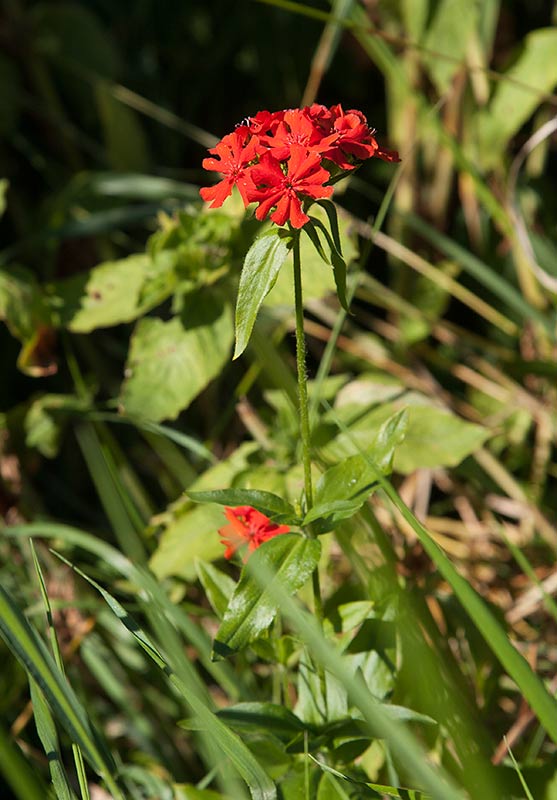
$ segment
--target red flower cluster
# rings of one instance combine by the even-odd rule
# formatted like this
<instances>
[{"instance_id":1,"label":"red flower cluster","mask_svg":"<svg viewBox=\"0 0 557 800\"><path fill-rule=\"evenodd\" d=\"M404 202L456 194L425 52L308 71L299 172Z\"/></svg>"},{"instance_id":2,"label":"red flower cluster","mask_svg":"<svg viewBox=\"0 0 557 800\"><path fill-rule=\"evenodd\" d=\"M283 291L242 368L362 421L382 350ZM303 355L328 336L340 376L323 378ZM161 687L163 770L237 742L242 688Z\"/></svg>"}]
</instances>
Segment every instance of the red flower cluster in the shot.
<instances>
[{"instance_id":1,"label":"red flower cluster","mask_svg":"<svg viewBox=\"0 0 557 800\"><path fill-rule=\"evenodd\" d=\"M230 523L218 529L222 544L226 547L224 557L230 559L241 548L247 545L249 553L258 548L262 543L275 536L290 532L288 526L275 524L265 515L250 506L242 506L233 508L225 507L225 515Z\"/></svg>"},{"instance_id":2,"label":"red flower cluster","mask_svg":"<svg viewBox=\"0 0 557 800\"><path fill-rule=\"evenodd\" d=\"M218 184L200 190L201 197L211 203L211 208L220 207L236 184L246 207L251 201L260 203L255 213L258 220L264 220L272 209L271 220L278 225L284 225L288 220L294 228L301 228L310 219L301 206L304 198L320 199L330 197L333 191L332 185L328 185L332 172L350 171L363 160L375 156L387 161L400 161L397 152L380 149L363 113L356 110L344 111L340 104L328 108L317 103L309 107L276 112L262 111L238 125L234 131L226 136L209 152L219 158L205 158L202 163L205 169L221 173L224 177Z\"/></svg>"}]
</instances>

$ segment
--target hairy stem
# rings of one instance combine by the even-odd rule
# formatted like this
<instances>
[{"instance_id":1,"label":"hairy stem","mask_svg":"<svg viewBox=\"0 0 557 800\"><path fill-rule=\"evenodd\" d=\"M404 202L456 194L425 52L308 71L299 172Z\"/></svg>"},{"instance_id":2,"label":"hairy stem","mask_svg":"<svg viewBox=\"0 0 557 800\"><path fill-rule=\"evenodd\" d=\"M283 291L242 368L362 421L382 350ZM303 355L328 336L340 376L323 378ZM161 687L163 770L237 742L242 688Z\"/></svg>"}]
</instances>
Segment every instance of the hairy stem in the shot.
<instances>
[{"instance_id":1,"label":"hairy stem","mask_svg":"<svg viewBox=\"0 0 557 800\"><path fill-rule=\"evenodd\" d=\"M307 511L313 506L313 491L311 469L309 407L308 402L306 364L306 352L303 313L303 302L300 251L300 233L296 232L294 240L293 249L293 260L295 303L296 331L296 347L300 428L304 474L304 482ZM318 566L312 576L315 615L319 620L323 620L323 611ZM308 528L308 536L313 536L310 528Z\"/></svg>"}]
</instances>

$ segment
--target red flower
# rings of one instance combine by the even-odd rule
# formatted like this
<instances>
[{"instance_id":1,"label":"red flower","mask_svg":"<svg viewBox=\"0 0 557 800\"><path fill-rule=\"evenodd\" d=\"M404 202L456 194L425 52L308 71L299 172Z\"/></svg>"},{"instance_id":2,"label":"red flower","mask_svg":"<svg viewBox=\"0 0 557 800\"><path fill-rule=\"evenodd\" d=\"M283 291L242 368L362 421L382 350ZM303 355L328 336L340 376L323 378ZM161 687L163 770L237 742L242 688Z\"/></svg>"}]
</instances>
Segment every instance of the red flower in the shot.
<instances>
[{"instance_id":1,"label":"red flower","mask_svg":"<svg viewBox=\"0 0 557 800\"><path fill-rule=\"evenodd\" d=\"M363 113L357 110L344 111L340 104L328 107L315 103L304 108L272 112L264 110L242 121L231 134L224 137L210 152L219 158L206 158L202 164L208 170L221 172L224 178L214 186L202 188L200 192L203 199L210 202L212 208L220 207L236 185L246 206L252 201L259 203L255 213L257 219L264 220L271 211L271 220L281 226L288 222L295 228L299 229L309 222L309 217L302 209L303 201L330 197L334 191L330 183L332 170L335 182L351 171L362 161L374 156L393 163L400 160L396 151L381 150Z\"/></svg>"},{"instance_id":2,"label":"red flower","mask_svg":"<svg viewBox=\"0 0 557 800\"><path fill-rule=\"evenodd\" d=\"M213 186L200 189L200 195L206 202L211 201L211 208L221 207L224 201L232 192L233 185L237 185L245 205L248 206L247 191L251 183L249 176L249 165L255 158L260 149L257 138L252 138L246 145L247 133L239 129L226 136L213 148L208 152L219 156L219 160L212 158L205 158L202 163L205 170L221 172L224 176L222 181Z\"/></svg>"},{"instance_id":3,"label":"red flower","mask_svg":"<svg viewBox=\"0 0 557 800\"><path fill-rule=\"evenodd\" d=\"M334 121L331 132L322 142L330 147L322 155L347 171L353 169L355 165L346 157L351 156L358 160L364 160L378 154L379 147L368 125L365 117L361 112L354 110L345 112L339 104L330 109Z\"/></svg>"},{"instance_id":4,"label":"red flower","mask_svg":"<svg viewBox=\"0 0 557 800\"><path fill-rule=\"evenodd\" d=\"M296 109L284 112L284 118L278 125L273 136L264 137L261 141L270 148L273 155L280 161L288 158L293 144L303 145L307 150L319 152L327 147L322 145L323 133L304 111Z\"/></svg>"},{"instance_id":5,"label":"red flower","mask_svg":"<svg viewBox=\"0 0 557 800\"><path fill-rule=\"evenodd\" d=\"M241 506L233 508L225 507L225 515L230 523L218 529L222 544L226 547L224 557L230 559L241 548L247 545L249 552L255 551L262 543L275 536L290 532L288 526L274 524L268 517L250 506Z\"/></svg>"},{"instance_id":6,"label":"red flower","mask_svg":"<svg viewBox=\"0 0 557 800\"><path fill-rule=\"evenodd\" d=\"M294 228L300 228L309 221L309 216L302 211L300 195L316 199L330 197L333 192L333 187L323 185L331 176L321 165L320 154L308 152L306 148L298 144L292 144L290 148L290 158L287 164L287 174L282 171L280 162L268 152L262 155L259 164L252 167L251 177L256 187L248 189L248 200L260 202L255 214L258 220L264 220L272 207L276 205L276 209L271 215L271 220L278 225L283 225L289 220Z\"/></svg>"}]
</instances>

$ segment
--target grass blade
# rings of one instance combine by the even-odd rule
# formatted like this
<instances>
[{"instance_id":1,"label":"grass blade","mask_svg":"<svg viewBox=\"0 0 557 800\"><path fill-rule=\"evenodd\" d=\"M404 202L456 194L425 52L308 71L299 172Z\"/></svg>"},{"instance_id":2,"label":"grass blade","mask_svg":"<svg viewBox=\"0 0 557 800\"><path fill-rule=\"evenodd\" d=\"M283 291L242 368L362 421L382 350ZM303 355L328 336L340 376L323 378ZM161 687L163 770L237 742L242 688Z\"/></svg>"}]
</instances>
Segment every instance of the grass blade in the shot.
<instances>
[{"instance_id":1,"label":"grass blade","mask_svg":"<svg viewBox=\"0 0 557 800\"><path fill-rule=\"evenodd\" d=\"M217 718L200 695L191 690L175 672L148 636L115 598L95 581L62 556L55 553L65 563L73 569L99 592L120 621L132 634L138 643L163 672L178 691L192 711L200 720L206 734L230 759L249 787L254 800L275 800L276 794L274 784L238 736Z\"/></svg>"},{"instance_id":2,"label":"grass blade","mask_svg":"<svg viewBox=\"0 0 557 800\"><path fill-rule=\"evenodd\" d=\"M54 786L59 797L66 797L60 792L69 791L72 798L74 796L69 787L58 750L58 740L53 720L43 694L34 681L30 681L31 693L36 695L38 707L33 700L33 705L39 736L49 760L49 765ZM65 671L62 657L52 617L52 611L42 571L32 539L29 542L47 619L49 639L56 664L62 676L65 677ZM81 794L83 800L90 800L83 756L78 745L74 742L72 748ZM59 758L53 761L53 754ZM40 722L37 708L42 718ZM43 735L41 735L40 725L43 731Z\"/></svg>"},{"instance_id":3,"label":"grass blade","mask_svg":"<svg viewBox=\"0 0 557 800\"><path fill-rule=\"evenodd\" d=\"M9 592L0 584L0 633L10 649L42 690L53 712L73 740L78 743L90 764L106 782L107 786L117 800L124 799L113 777L116 771L115 764L109 751L97 732L92 726L83 708L73 690L60 673L52 657L35 631L30 625Z\"/></svg>"}]
</instances>

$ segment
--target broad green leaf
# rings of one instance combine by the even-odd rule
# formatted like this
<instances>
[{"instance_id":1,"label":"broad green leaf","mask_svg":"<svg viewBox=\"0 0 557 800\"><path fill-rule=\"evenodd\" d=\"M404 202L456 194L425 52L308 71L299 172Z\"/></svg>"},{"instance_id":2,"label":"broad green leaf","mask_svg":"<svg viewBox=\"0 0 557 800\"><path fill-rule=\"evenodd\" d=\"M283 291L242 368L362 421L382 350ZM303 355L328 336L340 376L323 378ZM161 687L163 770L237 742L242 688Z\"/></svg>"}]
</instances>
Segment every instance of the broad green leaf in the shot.
<instances>
[{"instance_id":1,"label":"broad green leaf","mask_svg":"<svg viewBox=\"0 0 557 800\"><path fill-rule=\"evenodd\" d=\"M219 619L223 618L227 607L236 585L233 579L227 574L218 569L212 564L197 558L195 563L197 574L208 600Z\"/></svg>"},{"instance_id":2,"label":"broad green leaf","mask_svg":"<svg viewBox=\"0 0 557 800\"><path fill-rule=\"evenodd\" d=\"M287 740L306 730L307 726L293 713L283 706L264 702L244 702L220 710L217 715L234 729L248 733L267 732Z\"/></svg>"},{"instance_id":3,"label":"broad green leaf","mask_svg":"<svg viewBox=\"0 0 557 800\"><path fill-rule=\"evenodd\" d=\"M88 173L86 177L80 176L82 186L88 192L102 196L116 198L136 199L144 202L168 200L170 198L178 198L186 200L197 200L199 196L199 190L197 186L161 176L142 173L116 173L108 171Z\"/></svg>"},{"instance_id":4,"label":"broad green leaf","mask_svg":"<svg viewBox=\"0 0 557 800\"><path fill-rule=\"evenodd\" d=\"M253 576L263 564L264 569L272 571L273 577L272 584L279 583L289 594L293 594L304 584L318 564L321 548L319 541L291 534L282 534L267 541L251 554L243 571L238 585L232 597L214 642L214 653L216 658L228 656L245 647L270 626L276 614L278 607L269 587L262 589L260 583Z\"/></svg>"},{"instance_id":5,"label":"broad green leaf","mask_svg":"<svg viewBox=\"0 0 557 800\"><path fill-rule=\"evenodd\" d=\"M175 419L221 370L228 359L233 335L230 308L227 304L208 292L188 296L188 304L182 314L168 321L152 318L145 318L139 321L132 336L125 372L126 376L121 392L120 405L126 413L155 421L166 419Z\"/></svg>"},{"instance_id":6,"label":"broad green leaf","mask_svg":"<svg viewBox=\"0 0 557 800\"><path fill-rule=\"evenodd\" d=\"M26 415L24 424L26 436L26 445L31 448L36 448L43 455L49 458L54 458L58 453L60 441L64 426L72 412L83 412L88 406L88 401L71 395L63 395L47 394L33 401Z\"/></svg>"},{"instance_id":7,"label":"broad green leaf","mask_svg":"<svg viewBox=\"0 0 557 800\"><path fill-rule=\"evenodd\" d=\"M516 134L524 123L528 120L539 105L541 96L551 92L557 84L557 29L553 27L536 30L530 33L524 38L522 51L515 62L503 75L509 79L497 81L493 97L488 107L477 114L478 157L485 169L493 168L498 164L510 138Z\"/></svg>"},{"instance_id":8,"label":"broad green leaf","mask_svg":"<svg viewBox=\"0 0 557 800\"><path fill-rule=\"evenodd\" d=\"M398 407L407 404L407 428L404 438L394 451L393 470L408 474L419 468L426 467L455 466L481 446L490 435L490 431L478 425L464 421L451 412L429 404L427 400L420 395L406 394L395 403L387 403L365 415L322 448L326 457L337 458L368 450L378 439L382 426Z\"/></svg>"},{"instance_id":9,"label":"broad green leaf","mask_svg":"<svg viewBox=\"0 0 557 800\"><path fill-rule=\"evenodd\" d=\"M137 254L115 261L104 262L88 272L77 275L55 284L50 302L58 314L59 324L75 333L87 333L98 328L104 328L135 320L170 296L176 286L175 257L172 252L164 251L152 257L147 254Z\"/></svg>"},{"instance_id":10,"label":"broad green leaf","mask_svg":"<svg viewBox=\"0 0 557 800\"><path fill-rule=\"evenodd\" d=\"M422 467L455 466L480 447L490 435L489 430L473 423L466 422L450 412L441 410L431 406L413 406L408 408L408 427L404 441L394 454L394 469L405 474Z\"/></svg>"},{"instance_id":11,"label":"broad green leaf","mask_svg":"<svg viewBox=\"0 0 557 800\"><path fill-rule=\"evenodd\" d=\"M223 548L219 541L218 529L227 523L222 508L213 504L204 504L192 508L191 500L185 496L171 506L165 514L160 515L159 523L164 526L157 548L151 558L150 567L159 579L174 575L193 581L196 577L195 558L211 561L223 556ZM248 468L250 456L259 448L256 444L250 442L242 445L228 457L206 471L192 485L192 489L208 490L224 484L230 484L236 475Z\"/></svg>"},{"instance_id":12,"label":"broad green leaf","mask_svg":"<svg viewBox=\"0 0 557 800\"><path fill-rule=\"evenodd\" d=\"M116 798L122 798L121 794L111 777L116 773L116 768L111 756L100 736L92 727L91 723L75 694L65 679L60 673L52 657L41 640L26 619L7 590L0 584L0 633L8 646L43 692L53 712L75 743L79 745L86 758L99 775L103 776Z\"/></svg>"},{"instance_id":13,"label":"broad green leaf","mask_svg":"<svg viewBox=\"0 0 557 800\"><path fill-rule=\"evenodd\" d=\"M223 556L223 547L219 540L218 529L227 523L221 508L214 505L202 505L185 512L172 519L163 532L158 545L150 561L150 568L159 579L173 575L190 580L196 578L195 560L199 558L205 561L212 561Z\"/></svg>"},{"instance_id":14,"label":"broad green leaf","mask_svg":"<svg viewBox=\"0 0 557 800\"><path fill-rule=\"evenodd\" d=\"M20 370L34 377L40 377L53 374L57 371L57 365L53 354L54 342L51 314L35 276L31 271L20 267L0 270L0 319L5 322L11 334L21 342L22 347L17 364Z\"/></svg>"},{"instance_id":15,"label":"broad green leaf","mask_svg":"<svg viewBox=\"0 0 557 800\"><path fill-rule=\"evenodd\" d=\"M316 486L315 495L316 506L341 501L363 504L371 492L373 487L376 482L375 469L370 469L369 464L370 459L384 472L390 471L395 448L403 441L407 430L407 412L403 410L396 413L384 422L379 429L375 438L374 445L368 452L355 455L345 459L325 472Z\"/></svg>"},{"instance_id":16,"label":"broad green leaf","mask_svg":"<svg viewBox=\"0 0 557 800\"><path fill-rule=\"evenodd\" d=\"M304 527L317 522L319 523L313 528L314 533L323 534L333 529L338 522L351 517L360 509L364 501L368 495L362 499L352 500L345 500L341 499L316 503L306 515L301 523ZM370 492L371 494L372 488L370 484Z\"/></svg>"},{"instance_id":17,"label":"broad green leaf","mask_svg":"<svg viewBox=\"0 0 557 800\"><path fill-rule=\"evenodd\" d=\"M222 489L210 491L187 491L188 496L195 502L204 503L214 503L226 506L251 506L273 519L277 517L288 524L297 524L297 515L292 505L282 498L271 492L252 489Z\"/></svg>"},{"instance_id":18,"label":"broad green leaf","mask_svg":"<svg viewBox=\"0 0 557 800\"><path fill-rule=\"evenodd\" d=\"M274 227L262 234L256 239L246 254L240 278L237 300L235 317L236 343L234 353L234 358L238 358L244 351L247 346L261 304L276 282L278 274L288 254L288 241L280 235L280 231Z\"/></svg>"},{"instance_id":19,"label":"broad green leaf","mask_svg":"<svg viewBox=\"0 0 557 800\"><path fill-rule=\"evenodd\" d=\"M453 77L464 61L470 38L477 24L478 16L477 4L468 0L442 0L437 5L436 11L424 40L424 47L431 51L431 55L425 55L424 60L439 93L444 93L448 88Z\"/></svg>"}]
</instances>

